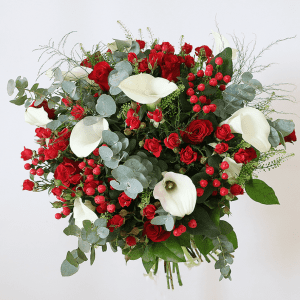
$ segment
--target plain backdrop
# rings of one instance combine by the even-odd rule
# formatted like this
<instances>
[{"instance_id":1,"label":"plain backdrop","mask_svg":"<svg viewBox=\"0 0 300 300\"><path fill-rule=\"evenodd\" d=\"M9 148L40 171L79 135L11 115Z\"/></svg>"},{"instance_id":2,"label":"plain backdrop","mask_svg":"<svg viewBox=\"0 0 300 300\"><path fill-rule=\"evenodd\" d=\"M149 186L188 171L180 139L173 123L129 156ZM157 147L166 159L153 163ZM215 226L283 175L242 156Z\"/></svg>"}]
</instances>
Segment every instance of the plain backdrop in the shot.
<instances>
[{"instance_id":1,"label":"plain backdrop","mask_svg":"<svg viewBox=\"0 0 300 300\"><path fill-rule=\"evenodd\" d=\"M183 287L178 286L175 277L175 291L167 291L165 275L161 267L155 281L145 276L141 261L130 261L127 266L121 253L97 251L94 266L90 266L88 262L81 265L78 274L64 279L60 274L60 266L67 252L77 247L76 238L65 236L62 231L67 225L67 219L57 220L53 217L57 211L51 208L50 201L55 201L54 196L48 196L47 192L37 193L22 191L22 183L30 175L23 169L24 162L19 156L24 147L34 149L38 148L34 141L34 127L24 122L24 107L12 105L6 91L7 81L20 75L27 77L30 87L35 81L38 70L45 59L38 62L40 53L32 51L52 39L56 44L68 32L77 31L70 36L67 48L78 42L82 42L87 50L100 41L106 44L115 39L125 39L124 33L116 21L121 20L138 39L138 28L142 29L144 40L150 41L146 28L150 27L154 35L162 41L168 41L178 49L180 35L184 35L184 40L195 47L203 45L213 46L212 30L217 31L217 25L233 46L230 35L234 34L247 43L256 40L256 53L274 41L299 34L300 23L299 18L300 2L296 0L250 1L161 1L122 1L34 0L22 1L21 0L0 1L0 29L1 45L0 50L1 72L0 89L1 97L0 120L1 124L0 155L1 160L0 237L0 300L125 299L173 299L234 300L299 299L300 262L299 253L300 244L299 227L300 200L299 191L300 143L288 144L287 151L297 154L278 169L260 174L260 178L274 188L281 204L276 206L264 206L244 196L232 204L232 214L228 220L233 226L238 236L239 244L232 267L232 281L226 280L219 282L219 271L214 269L214 265L205 262L200 266L190 270L182 263L181 268ZM299 100L297 104L286 101L280 101L274 105L276 109L299 115L280 115L275 118L293 119L298 129L300 125L299 89L300 79L299 36L276 45L266 52L260 61L264 64L275 63L271 68L255 76L264 85L275 83L292 83L299 88L289 87L292 96ZM50 82L44 77L40 77L41 86L48 87Z\"/></svg>"}]
</instances>

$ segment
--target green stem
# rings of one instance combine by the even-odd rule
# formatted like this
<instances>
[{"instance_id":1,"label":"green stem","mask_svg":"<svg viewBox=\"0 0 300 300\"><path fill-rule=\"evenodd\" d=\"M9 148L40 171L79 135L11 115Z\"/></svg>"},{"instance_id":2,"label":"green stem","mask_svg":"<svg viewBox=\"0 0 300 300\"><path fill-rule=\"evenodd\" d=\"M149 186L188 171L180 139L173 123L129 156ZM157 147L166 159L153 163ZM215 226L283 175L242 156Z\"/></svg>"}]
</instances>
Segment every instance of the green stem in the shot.
<instances>
[{"instance_id":1,"label":"green stem","mask_svg":"<svg viewBox=\"0 0 300 300\"><path fill-rule=\"evenodd\" d=\"M183 285L181 279L180 273L179 270L178 263L173 263L173 266L175 266L177 275L178 281L179 286L182 286Z\"/></svg>"},{"instance_id":2,"label":"green stem","mask_svg":"<svg viewBox=\"0 0 300 300\"><path fill-rule=\"evenodd\" d=\"M171 281L171 287L173 291L174 289L173 278L171 268L171 263L169 262L167 262L167 269L169 273L170 283Z\"/></svg>"},{"instance_id":3,"label":"green stem","mask_svg":"<svg viewBox=\"0 0 300 300\"><path fill-rule=\"evenodd\" d=\"M217 261L217 259L209 253L207 254L216 261Z\"/></svg>"}]
</instances>

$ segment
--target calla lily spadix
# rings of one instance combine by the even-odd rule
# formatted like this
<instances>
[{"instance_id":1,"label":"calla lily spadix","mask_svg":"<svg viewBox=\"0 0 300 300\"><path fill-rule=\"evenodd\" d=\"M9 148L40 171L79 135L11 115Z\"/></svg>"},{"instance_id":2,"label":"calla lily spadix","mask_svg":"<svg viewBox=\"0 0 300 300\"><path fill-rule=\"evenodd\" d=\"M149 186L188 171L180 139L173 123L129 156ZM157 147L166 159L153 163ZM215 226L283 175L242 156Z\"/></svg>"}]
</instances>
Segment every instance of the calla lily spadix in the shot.
<instances>
[{"instance_id":1,"label":"calla lily spadix","mask_svg":"<svg viewBox=\"0 0 300 300\"><path fill-rule=\"evenodd\" d=\"M228 157L227 157L223 159L223 162L227 162L229 164L229 168L223 171L226 173L227 173L229 179L232 178L237 178L239 175L243 165L243 163L236 163L232 158Z\"/></svg>"},{"instance_id":2,"label":"calla lily spadix","mask_svg":"<svg viewBox=\"0 0 300 300\"><path fill-rule=\"evenodd\" d=\"M220 125L226 124L230 125L232 133L238 133L242 134L243 139L261 152L266 152L270 150L271 145L268 140L270 132L270 126L262 112L254 108L250 107L244 107L235 112L231 117L221 123Z\"/></svg>"},{"instance_id":3,"label":"calla lily spadix","mask_svg":"<svg viewBox=\"0 0 300 300\"><path fill-rule=\"evenodd\" d=\"M85 157L95 150L99 144L102 140L102 134L103 130L109 130L109 124L105 118L101 118L98 122L92 125L84 125L84 119L80 120L74 127L71 133L70 138L70 147L74 154L78 157Z\"/></svg>"},{"instance_id":4,"label":"calla lily spadix","mask_svg":"<svg viewBox=\"0 0 300 300\"><path fill-rule=\"evenodd\" d=\"M84 204L83 203L81 198L77 198L74 202L74 206L73 213L74 213L75 225L82 229L83 225L83 221L85 220L89 220L92 222L93 222L98 219L98 218L95 212L94 213L95 208L91 203L89 200L86 200Z\"/></svg>"},{"instance_id":5,"label":"calla lily spadix","mask_svg":"<svg viewBox=\"0 0 300 300\"><path fill-rule=\"evenodd\" d=\"M29 123L29 124L42 127L46 127L47 124L53 120L49 119L48 114L44 109L43 107L39 108L32 107L28 107L26 111L25 112L25 122Z\"/></svg>"},{"instance_id":6,"label":"calla lily spadix","mask_svg":"<svg viewBox=\"0 0 300 300\"><path fill-rule=\"evenodd\" d=\"M213 36L215 41L214 49L214 53L217 54L218 54L224 50L225 48L230 47L230 45L227 39L222 35L216 32L212 31ZM233 60L236 59L237 55L237 49L230 48L232 49L232 58Z\"/></svg>"},{"instance_id":7,"label":"calla lily spadix","mask_svg":"<svg viewBox=\"0 0 300 300\"><path fill-rule=\"evenodd\" d=\"M142 73L140 74L131 76L127 78L120 83L118 87L130 98L135 101L139 103L150 105L151 108L155 108L156 104L160 103L160 99L167 96L177 90L178 88L176 84L166 79L160 77L156 78L149 74Z\"/></svg>"},{"instance_id":8,"label":"calla lily spadix","mask_svg":"<svg viewBox=\"0 0 300 300\"><path fill-rule=\"evenodd\" d=\"M187 176L182 174L171 172L166 172L162 181L161 181L155 185L153 193L154 198L159 200L164 210L175 216L182 217L191 214L194 210L196 204L197 196L196 188L191 179Z\"/></svg>"}]
</instances>

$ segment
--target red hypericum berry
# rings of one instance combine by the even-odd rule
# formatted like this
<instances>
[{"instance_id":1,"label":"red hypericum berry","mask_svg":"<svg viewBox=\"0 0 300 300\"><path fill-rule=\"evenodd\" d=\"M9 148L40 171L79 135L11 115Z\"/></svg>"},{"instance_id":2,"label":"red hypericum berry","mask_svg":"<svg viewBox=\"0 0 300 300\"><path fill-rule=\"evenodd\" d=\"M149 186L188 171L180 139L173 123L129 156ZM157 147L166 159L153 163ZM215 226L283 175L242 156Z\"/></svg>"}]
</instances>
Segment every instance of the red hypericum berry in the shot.
<instances>
[{"instance_id":1,"label":"red hypericum berry","mask_svg":"<svg viewBox=\"0 0 300 300\"><path fill-rule=\"evenodd\" d=\"M35 165L37 165L39 161L36 157L35 159L32 160L32 164Z\"/></svg>"},{"instance_id":2,"label":"red hypericum berry","mask_svg":"<svg viewBox=\"0 0 300 300\"><path fill-rule=\"evenodd\" d=\"M106 186L104 185L99 185L97 188L98 192L100 193L104 193L106 189Z\"/></svg>"},{"instance_id":3,"label":"red hypericum berry","mask_svg":"<svg viewBox=\"0 0 300 300\"><path fill-rule=\"evenodd\" d=\"M81 169L84 169L86 167L86 163L84 162L80 162L82 163L79 163L78 167Z\"/></svg>"},{"instance_id":4,"label":"red hypericum berry","mask_svg":"<svg viewBox=\"0 0 300 300\"><path fill-rule=\"evenodd\" d=\"M71 193L71 197L75 197L77 195L74 193L75 192Z\"/></svg>"},{"instance_id":5,"label":"red hypericum berry","mask_svg":"<svg viewBox=\"0 0 300 300\"><path fill-rule=\"evenodd\" d=\"M129 236L126 238L126 242L128 246L135 246L136 245L136 241L135 237L131 236Z\"/></svg>"},{"instance_id":6,"label":"red hypericum berry","mask_svg":"<svg viewBox=\"0 0 300 300\"><path fill-rule=\"evenodd\" d=\"M63 215L68 216L69 215L71 211L69 207L63 207L62 214L65 214Z\"/></svg>"},{"instance_id":7,"label":"red hypericum berry","mask_svg":"<svg viewBox=\"0 0 300 300\"><path fill-rule=\"evenodd\" d=\"M216 72L215 79L219 81L223 79L223 74L220 72L218 72L217 74Z\"/></svg>"},{"instance_id":8,"label":"red hypericum berry","mask_svg":"<svg viewBox=\"0 0 300 300\"><path fill-rule=\"evenodd\" d=\"M199 185L200 183L200 186L204 188L208 185L208 181L206 180L200 180Z\"/></svg>"},{"instance_id":9,"label":"red hypericum berry","mask_svg":"<svg viewBox=\"0 0 300 300\"><path fill-rule=\"evenodd\" d=\"M99 148L97 148L92 152L95 156L99 156Z\"/></svg>"},{"instance_id":10,"label":"red hypericum berry","mask_svg":"<svg viewBox=\"0 0 300 300\"><path fill-rule=\"evenodd\" d=\"M220 195L223 196L227 195L228 193L228 189L224 187L223 186L220 190Z\"/></svg>"},{"instance_id":11,"label":"red hypericum berry","mask_svg":"<svg viewBox=\"0 0 300 300\"><path fill-rule=\"evenodd\" d=\"M204 91L205 89L205 85L203 84L199 84L197 87L198 90L200 91Z\"/></svg>"},{"instance_id":12,"label":"red hypericum berry","mask_svg":"<svg viewBox=\"0 0 300 300\"><path fill-rule=\"evenodd\" d=\"M191 228L196 228L197 227L197 223L196 220L193 219L188 222L188 226Z\"/></svg>"},{"instance_id":13,"label":"red hypericum berry","mask_svg":"<svg viewBox=\"0 0 300 300\"><path fill-rule=\"evenodd\" d=\"M85 182L89 182L94 181L94 176L92 175L87 175Z\"/></svg>"},{"instance_id":14,"label":"red hypericum berry","mask_svg":"<svg viewBox=\"0 0 300 300\"><path fill-rule=\"evenodd\" d=\"M204 71L202 70L198 70L197 73L198 78L199 77L203 77L204 75Z\"/></svg>"},{"instance_id":15,"label":"red hypericum berry","mask_svg":"<svg viewBox=\"0 0 300 300\"><path fill-rule=\"evenodd\" d=\"M188 79L190 81L194 81L195 79L195 75L193 73L189 73L188 76L187 80Z\"/></svg>"},{"instance_id":16,"label":"red hypericum berry","mask_svg":"<svg viewBox=\"0 0 300 300\"><path fill-rule=\"evenodd\" d=\"M190 96L194 95L194 91L193 88L189 88L186 93L189 97Z\"/></svg>"},{"instance_id":17,"label":"red hypericum berry","mask_svg":"<svg viewBox=\"0 0 300 300\"><path fill-rule=\"evenodd\" d=\"M205 72L205 76L210 77L212 76L212 71L210 70L206 70Z\"/></svg>"},{"instance_id":18,"label":"red hypericum berry","mask_svg":"<svg viewBox=\"0 0 300 300\"><path fill-rule=\"evenodd\" d=\"M215 63L218 65L222 65L223 63L223 59L221 57L217 57L215 60Z\"/></svg>"},{"instance_id":19,"label":"red hypericum berry","mask_svg":"<svg viewBox=\"0 0 300 300\"><path fill-rule=\"evenodd\" d=\"M182 233L186 232L186 226L182 225L179 225L177 229Z\"/></svg>"},{"instance_id":20,"label":"red hypericum berry","mask_svg":"<svg viewBox=\"0 0 300 300\"><path fill-rule=\"evenodd\" d=\"M198 97L196 95L192 95L190 99L190 102L194 104L198 102Z\"/></svg>"},{"instance_id":21,"label":"red hypericum berry","mask_svg":"<svg viewBox=\"0 0 300 300\"><path fill-rule=\"evenodd\" d=\"M173 231L174 236L176 236L176 237L181 235L181 232L177 229L179 228L175 228Z\"/></svg>"},{"instance_id":22,"label":"red hypericum berry","mask_svg":"<svg viewBox=\"0 0 300 300\"><path fill-rule=\"evenodd\" d=\"M60 219L62 217L61 213L56 213L55 216L56 219Z\"/></svg>"},{"instance_id":23,"label":"red hypericum berry","mask_svg":"<svg viewBox=\"0 0 300 300\"><path fill-rule=\"evenodd\" d=\"M221 183L218 179L214 179L213 181L213 185L214 187L218 187L222 184Z\"/></svg>"},{"instance_id":24,"label":"red hypericum berry","mask_svg":"<svg viewBox=\"0 0 300 300\"><path fill-rule=\"evenodd\" d=\"M227 83L229 83L231 80L231 76L227 75L226 74L223 78L223 81Z\"/></svg>"},{"instance_id":25,"label":"red hypericum berry","mask_svg":"<svg viewBox=\"0 0 300 300\"><path fill-rule=\"evenodd\" d=\"M211 104L211 99L207 99L206 102L206 104L209 104L207 105Z\"/></svg>"},{"instance_id":26,"label":"red hypericum berry","mask_svg":"<svg viewBox=\"0 0 300 300\"><path fill-rule=\"evenodd\" d=\"M211 80L210 78L209 85L214 87L218 84L216 79L214 78L212 78Z\"/></svg>"},{"instance_id":27,"label":"red hypericum berry","mask_svg":"<svg viewBox=\"0 0 300 300\"><path fill-rule=\"evenodd\" d=\"M38 168L36 171L36 173L38 176L42 176L44 174L44 170L42 168Z\"/></svg>"},{"instance_id":28,"label":"red hypericum berry","mask_svg":"<svg viewBox=\"0 0 300 300\"><path fill-rule=\"evenodd\" d=\"M114 212L116 207L115 206L114 204L110 204L108 205L107 206L107 210L109 213L113 213Z\"/></svg>"},{"instance_id":29,"label":"red hypericum berry","mask_svg":"<svg viewBox=\"0 0 300 300\"><path fill-rule=\"evenodd\" d=\"M26 163L24 166L25 170L30 170L31 166L29 163Z\"/></svg>"},{"instance_id":30,"label":"red hypericum berry","mask_svg":"<svg viewBox=\"0 0 300 300\"><path fill-rule=\"evenodd\" d=\"M213 175L214 173L214 168L212 167L206 167L206 171L205 172L209 175Z\"/></svg>"},{"instance_id":31,"label":"red hypericum berry","mask_svg":"<svg viewBox=\"0 0 300 300\"><path fill-rule=\"evenodd\" d=\"M31 169L30 172L30 174L35 175L36 175L36 170L35 169Z\"/></svg>"},{"instance_id":32,"label":"red hypericum berry","mask_svg":"<svg viewBox=\"0 0 300 300\"><path fill-rule=\"evenodd\" d=\"M88 165L92 167L94 167L95 164L93 159L89 159L88 161Z\"/></svg>"},{"instance_id":33,"label":"red hypericum berry","mask_svg":"<svg viewBox=\"0 0 300 300\"><path fill-rule=\"evenodd\" d=\"M194 86L195 85L191 82L188 82L190 88L193 88Z\"/></svg>"},{"instance_id":34,"label":"red hypericum berry","mask_svg":"<svg viewBox=\"0 0 300 300\"><path fill-rule=\"evenodd\" d=\"M212 196L215 196L219 193L217 191L213 191L212 194Z\"/></svg>"},{"instance_id":35,"label":"red hypericum berry","mask_svg":"<svg viewBox=\"0 0 300 300\"><path fill-rule=\"evenodd\" d=\"M210 70L213 71L213 65L209 64L206 65L206 70Z\"/></svg>"},{"instance_id":36,"label":"red hypericum berry","mask_svg":"<svg viewBox=\"0 0 300 300\"><path fill-rule=\"evenodd\" d=\"M201 108L201 106L197 104L193 106L193 111L197 113L198 112L200 112Z\"/></svg>"},{"instance_id":37,"label":"red hypericum berry","mask_svg":"<svg viewBox=\"0 0 300 300\"><path fill-rule=\"evenodd\" d=\"M40 160L38 161L45 161L45 156L41 155L40 155L38 159Z\"/></svg>"},{"instance_id":38,"label":"red hypericum berry","mask_svg":"<svg viewBox=\"0 0 300 300\"><path fill-rule=\"evenodd\" d=\"M204 189L200 188L198 188L196 189L197 195L197 197L201 197L204 193Z\"/></svg>"},{"instance_id":39,"label":"red hypericum berry","mask_svg":"<svg viewBox=\"0 0 300 300\"><path fill-rule=\"evenodd\" d=\"M199 97L199 101L203 104L206 103L207 99L206 96L203 95Z\"/></svg>"},{"instance_id":40,"label":"red hypericum berry","mask_svg":"<svg viewBox=\"0 0 300 300\"><path fill-rule=\"evenodd\" d=\"M105 202L105 197L100 195L96 195L98 196L95 196L94 200L96 204L101 204L99 203Z\"/></svg>"},{"instance_id":41,"label":"red hypericum berry","mask_svg":"<svg viewBox=\"0 0 300 300\"><path fill-rule=\"evenodd\" d=\"M227 180L228 178L228 174L227 173L223 173L221 177L223 180Z\"/></svg>"},{"instance_id":42,"label":"red hypericum berry","mask_svg":"<svg viewBox=\"0 0 300 300\"><path fill-rule=\"evenodd\" d=\"M229 168L229 163L225 161L223 161L220 166L221 169L224 170L225 170Z\"/></svg>"},{"instance_id":43,"label":"red hypericum berry","mask_svg":"<svg viewBox=\"0 0 300 300\"><path fill-rule=\"evenodd\" d=\"M92 195L96 194L95 193L95 189L91 187L88 187L86 190L86 194L91 196Z\"/></svg>"},{"instance_id":44,"label":"red hypericum berry","mask_svg":"<svg viewBox=\"0 0 300 300\"><path fill-rule=\"evenodd\" d=\"M100 175L101 173L101 169L98 167L97 167L93 169L93 174L96 175Z\"/></svg>"},{"instance_id":45,"label":"red hypericum berry","mask_svg":"<svg viewBox=\"0 0 300 300\"><path fill-rule=\"evenodd\" d=\"M226 86L222 84L222 85L219 86L219 88L222 92L223 91L226 89Z\"/></svg>"},{"instance_id":46,"label":"red hypericum berry","mask_svg":"<svg viewBox=\"0 0 300 300\"><path fill-rule=\"evenodd\" d=\"M209 107L211 112L215 112L217 108L218 107L214 104L209 104Z\"/></svg>"},{"instance_id":47,"label":"red hypericum berry","mask_svg":"<svg viewBox=\"0 0 300 300\"><path fill-rule=\"evenodd\" d=\"M209 106L207 105L205 105L205 107L204 105L202 109L204 113L209 113L211 111Z\"/></svg>"},{"instance_id":48,"label":"red hypericum berry","mask_svg":"<svg viewBox=\"0 0 300 300\"><path fill-rule=\"evenodd\" d=\"M38 154L40 154L40 155L44 153L44 148L38 148Z\"/></svg>"}]
</instances>

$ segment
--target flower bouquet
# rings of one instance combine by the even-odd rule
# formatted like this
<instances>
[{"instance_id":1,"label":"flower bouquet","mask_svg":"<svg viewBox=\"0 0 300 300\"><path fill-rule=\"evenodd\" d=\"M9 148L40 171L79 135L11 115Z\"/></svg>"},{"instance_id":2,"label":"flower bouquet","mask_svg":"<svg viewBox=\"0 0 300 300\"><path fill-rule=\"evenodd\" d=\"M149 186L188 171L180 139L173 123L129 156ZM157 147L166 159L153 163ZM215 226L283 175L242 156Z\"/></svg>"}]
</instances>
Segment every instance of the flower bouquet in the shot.
<instances>
[{"instance_id":1,"label":"flower bouquet","mask_svg":"<svg viewBox=\"0 0 300 300\"><path fill-rule=\"evenodd\" d=\"M269 117L271 100L275 97L270 92L265 99L257 96L269 91L248 71L242 73L241 64L242 50L229 48L226 38L214 32L216 45L215 53L206 45L196 47L192 56L193 45L182 43L178 54L169 42L159 43L156 38L147 47L145 42L129 36L127 40L115 40L106 47L98 45L90 52L79 46L82 53L76 60L73 54L69 58L61 60L45 73L54 80L49 88L40 88L36 82L30 89L26 78L19 77L8 82L8 95L18 92L12 103L25 106L25 122L35 126L38 147L37 151L25 148L21 153L21 159L32 161L24 166L30 174L23 184L23 190L38 192L46 189L58 199L51 204L60 211L54 215L56 219L63 219L69 216L69 224L64 230L64 234L78 237L78 248L68 252L61 266L61 275L69 276L77 272L81 263L88 260L88 252L93 265L97 247L105 253L108 244L115 253L120 248L126 261L141 259L147 273L157 273L159 261L163 261L168 285L173 288L173 274L177 273L178 283L182 285L178 263L187 261L191 265L196 265L203 261L215 260L215 268L220 270L222 278L231 278L232 253L238 248L237 237L232 227L227 221L232 203L246 191L250 198L263 204L279 204L273 189L256 177L255 171L277 167L287 156L284 148L286 142L296 141L294 121L282 119L273 120ZM50 44L41 48L47 53L62 54ZM62 71L64 63L68 64L67 71ZM280 156L272 161L267 161L275 155Z\"/></svg>"}]
</instances>

